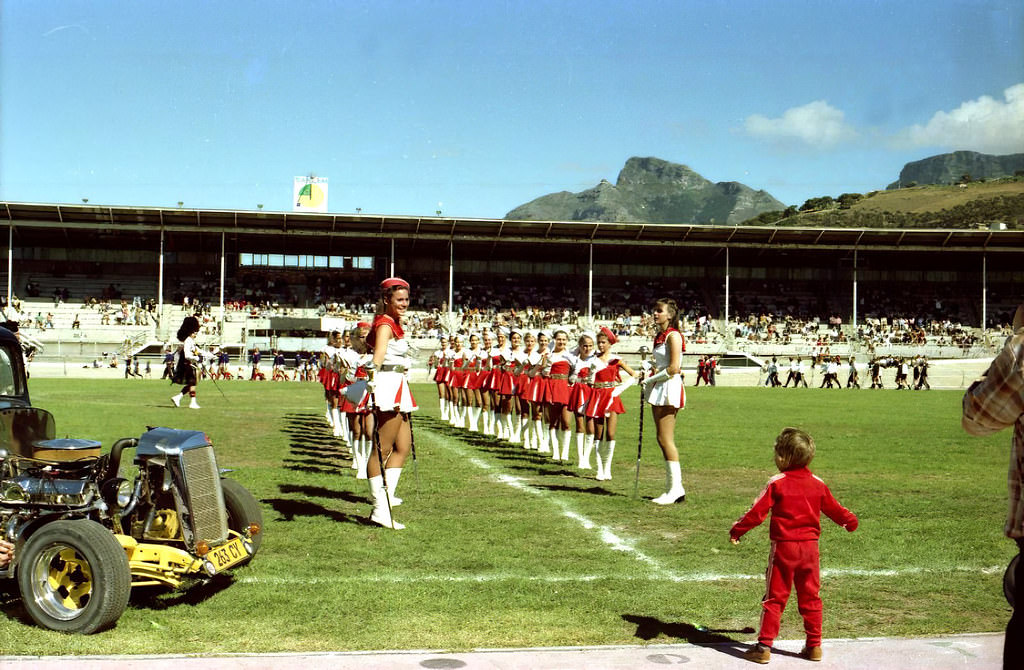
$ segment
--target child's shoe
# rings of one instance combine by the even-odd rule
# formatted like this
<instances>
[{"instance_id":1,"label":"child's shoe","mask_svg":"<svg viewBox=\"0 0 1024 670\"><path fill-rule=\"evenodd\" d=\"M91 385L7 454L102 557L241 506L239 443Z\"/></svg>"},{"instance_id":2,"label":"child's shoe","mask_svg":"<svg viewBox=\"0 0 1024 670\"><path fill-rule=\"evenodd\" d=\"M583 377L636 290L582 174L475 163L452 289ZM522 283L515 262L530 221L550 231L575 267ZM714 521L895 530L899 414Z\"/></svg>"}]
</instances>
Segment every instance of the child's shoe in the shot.
<instances>
[{"instance_id":1,"label":"child's shoe","mask_svg":"<svg viewBox=\"0 0 1024 670\"><path fill-rule=\"evenodd\" d=\"M822 661L822 650L820 646L804 646L800 653L800 657L812 661Z\"/></svg>"},{"instance_id":2,"label":"child's shoe","mask_svg":"<svg viewBox=\"0 0 1024 670\"><path fill-rule=\"evenodd\" d=\"M742 654L744 659L761 664L765 664L769 663L771 655L771 648L760 643L758 643Z\"/></svg>"}]
</instances>

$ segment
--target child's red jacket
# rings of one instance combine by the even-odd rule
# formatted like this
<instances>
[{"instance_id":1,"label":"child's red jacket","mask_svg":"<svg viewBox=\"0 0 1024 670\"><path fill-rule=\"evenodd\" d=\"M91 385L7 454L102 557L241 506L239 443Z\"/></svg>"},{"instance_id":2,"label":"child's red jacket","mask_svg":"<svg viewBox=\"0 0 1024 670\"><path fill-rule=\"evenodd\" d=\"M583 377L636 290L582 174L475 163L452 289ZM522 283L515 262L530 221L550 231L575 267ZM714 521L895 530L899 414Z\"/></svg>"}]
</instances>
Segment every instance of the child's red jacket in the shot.
<instances>
[{"instance_id":1,"label":"child's red jacket","mask_svg":"<svg viewBox=\"0 0 1024 670\"><path fill-rule=\"evenodd\" d=\"M836 523L851 532L858 527L858 518L836 500L825 483L807 468L802 468L783 472L771 478L748 512L732 525L730 537L737 540L748 531L762 522L770 511L772 516L770 524L770 539L774 541L796 541L817 540L820 535L820 516L823 512Z\"/></svg>"}]
</instances>

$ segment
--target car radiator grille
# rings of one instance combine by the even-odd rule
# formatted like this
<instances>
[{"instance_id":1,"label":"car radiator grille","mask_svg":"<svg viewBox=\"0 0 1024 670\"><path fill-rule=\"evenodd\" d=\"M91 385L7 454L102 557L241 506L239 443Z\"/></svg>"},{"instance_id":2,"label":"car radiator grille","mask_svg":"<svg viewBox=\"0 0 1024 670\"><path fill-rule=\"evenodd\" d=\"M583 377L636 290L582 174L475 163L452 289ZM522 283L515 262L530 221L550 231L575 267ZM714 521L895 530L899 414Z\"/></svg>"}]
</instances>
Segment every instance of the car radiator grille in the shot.
<instances>
[{"instance_id":1,"label":"car radiator grille","mask_svg":"<svg viewBox=\"0 0 1024 670\"><path fill-rule=\"evenodd\" d=\"M196 540L205 540L212 543L223 542L228 536L227 519L219 475L212 446L183 451L182 458L187 485L187 502L192 514L192 523Z\"/></svg>"}]
</instances>

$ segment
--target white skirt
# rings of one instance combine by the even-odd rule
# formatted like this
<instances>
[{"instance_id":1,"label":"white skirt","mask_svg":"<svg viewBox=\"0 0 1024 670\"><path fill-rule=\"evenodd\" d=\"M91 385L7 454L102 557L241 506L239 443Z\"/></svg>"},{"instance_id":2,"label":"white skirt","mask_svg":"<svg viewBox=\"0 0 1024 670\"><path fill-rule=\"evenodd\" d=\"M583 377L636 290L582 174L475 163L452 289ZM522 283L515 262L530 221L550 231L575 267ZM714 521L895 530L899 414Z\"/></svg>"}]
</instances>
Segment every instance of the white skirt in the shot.
<instances>
[{"instance_id":1,"label":"white skirt","mask_svg":"<svg viewBox=\"0 0 1024 670\"><path fill-rule=\"evenodd\" d=\"M410 386L404 373L389 371L378 371L375 376L375 390L373 395L376 407L381 411L390 412L394 411L403 412L411 412L419 409L412 395Z\"/></svg>"},{"instance_id":2,"label":"white skirt","mask_svg":"<svg viewBox=\"0 0 1024 670\"><path fill-rule=\"evenodd\" d=\"M647 392L647 401L650 405L657 406L671 406L681 410L685 405L685 390L681 373L677 374L666 380L654 384Z\"/></svg>"}]
</instances>

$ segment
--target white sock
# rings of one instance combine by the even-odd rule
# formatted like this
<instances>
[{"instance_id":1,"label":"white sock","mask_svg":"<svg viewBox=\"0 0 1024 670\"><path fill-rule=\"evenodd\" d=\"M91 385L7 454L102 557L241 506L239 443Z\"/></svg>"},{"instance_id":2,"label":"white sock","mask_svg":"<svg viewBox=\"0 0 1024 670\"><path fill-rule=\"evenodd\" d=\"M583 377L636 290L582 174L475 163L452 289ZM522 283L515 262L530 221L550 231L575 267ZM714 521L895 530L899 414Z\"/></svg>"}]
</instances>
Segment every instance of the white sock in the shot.
<instances>
[{"instance_id":1,"label":"white sock","mask_svg":"<svg viewBox=\"0 0 1024 670\"><path fill-rule=\"evenodd\" d=\"M611 480L611 467L616 443L614 439L609 441L603 441L607 445L604 466L604 480Z\"/></svg>"},{"instance_id":2,"label":"white sock","mask_svg":"<svg viewBox=\"0 0 1024 670\"><path fill-rule=\"evenodd\" d=\"M559 431L553 427L549 427L547 433L549 441L553 460L560 460L561 456L560 448L561 448L559 436Z\"/></svg>"},{"instance_id":3,"label":"white sock","mask_svg":"<svg viewBox=\"0 0 1024 670\"><path fill-rule=\"evenodd\" d=\"M384 479L382 475L379 475L369 478L369 485L374 503L374 507L370 517L371 521L387 528L393 528L397 530L404 529L403 525L393 521L390 509L387 495L384 489Z\"/></svg>"},{"instance_id":4,"label":"white sock","mask_svg":"<svg viewBox=\"0 0 1024 670\"><path fill-rule=\"evenodd\" d=\"M581 469L591 469L591 455L594 450L595 438L594 434L587 434L584 438L584 443L581 464Z\"/></svg>"},{"instance_id":5,"label":"white sock","mask_svg":"<svg viewBox=\"0 0 1024 670\"><path fill-rule=\"evenodd\" d=\"M385 468L385 478L391 498L390 498L392 507L394 507L402 504L402 499L397 496L397 490L402 470L401 466L396 468Z\"/></svg>"},{"instance_id":6,"label":"white sock","mask_svg":"<svg viewBox=\"0 0 1024 670\"><path fill-rule=\"evenodd\" d=\"M585 433L575 432L575 437L577 456L577 468L583 468L584 456L584 449Z\"/></svg>"},{"instance_id":7,"label":"white sock","mask_svg":"<svg viewBox=\"0 0 1024 670\"><path fill-rule=\"evenodd\" d=\"M565 461L569 461L569 451L573 433L573 432L567 429L565 430L561 430L561 443L562 447L561 454L561 460Z\"/></svg>"}]
</instances>

